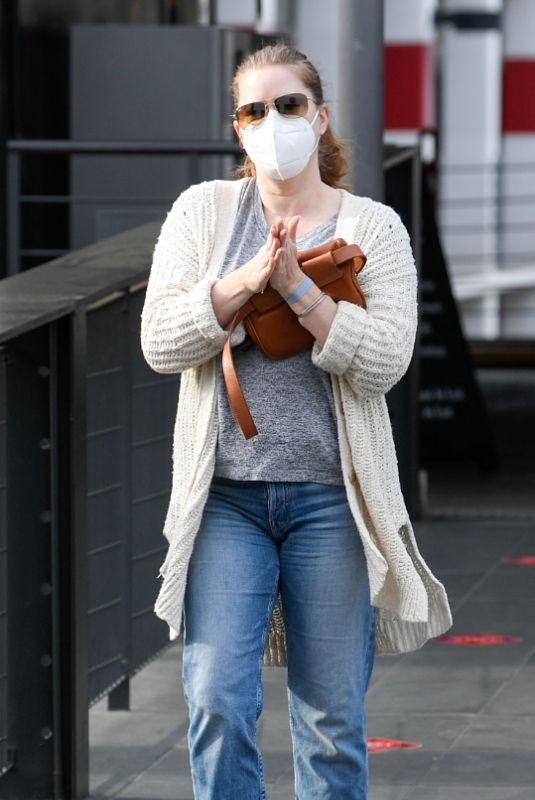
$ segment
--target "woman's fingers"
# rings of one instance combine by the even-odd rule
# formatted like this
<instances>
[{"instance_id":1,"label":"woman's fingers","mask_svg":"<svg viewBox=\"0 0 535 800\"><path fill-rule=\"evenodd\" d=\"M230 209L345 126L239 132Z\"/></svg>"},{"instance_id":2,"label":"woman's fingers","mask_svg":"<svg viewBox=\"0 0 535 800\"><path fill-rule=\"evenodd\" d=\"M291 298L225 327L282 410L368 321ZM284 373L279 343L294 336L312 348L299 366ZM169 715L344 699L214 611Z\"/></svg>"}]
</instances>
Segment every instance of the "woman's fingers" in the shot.
<instances>
[{"instance_id":1,"label":"woman's fingers","mask_svg":"<svg viewBox=\"0 0 535 800\"><path fill-rule=\"evenodd\" d=\"M269 277L271 278L272 274L279 268L281 261L281 257L282 249L279 247L272 252L269 259L270 269Z\"/></svg>"},{"instance_id":2,"label":"woman's fingers","mask_svg":"<svg viewBox=\"0 0 535 800\"><path fill-rule=\"evenodd\" d=\"M277 249L281 246L280 239L272 235L274 234L270 231L268 238L264 244L259 252L259 257L264 264L266 258L267 259L273 256Z\"/></svg>"},{"instance_id":3,"label":"woman's fingers","mask_svg":"<svg viewBox=\"0 0 535 800\"><path fill-rule=\"evenodd\" d=\"M286 226L281 217L277 217L270 228L270 232L271 246L269 250L270 268L269 279L276 270L280 270L284 273L293 268L295 257L296 246L295 242L297 230L301 217L296 215L288 220Z\"/></svg>"},{"instance_id":4,"label":"woman's fingers","mask_svg":"<svg viewBox=\"0 0 535 800\"><path fill-rule=\"evenodd\" d=\"M275 258L271 255L270 255L266 264L261 268L260 272L262 279L262 285L259 292L263 293L276 267Z\"/></svg>"},{"instance_id":5,"label":"woman's fingers","mask_svg":"<svg viewBox=\"0 0 535 800\"><path fill-rule=\"evenodd\" d=\"M281 217L277 217L273 223L269 227L269 232L268 239L278 239L280 235L280 230L283 226L283 222Z\"/></svg>"},{"instance_id":6,"label":"woman's fingers","mask_svg":"<svg viewBox=\"0 0 535 800\"><path fill-rule=\"evenodd\" d=\"M287 227L287 233L290 238L295 242L296 240L297 230L301 217L297 215L291 218L288 222Z\"/></svg>"},{"instance_id":7,"label":"woman's fingers","mask_svg":"<svg viewBox=\"0 0 535 800\"><path fill-rule=\"evenodd\" d=\"M276 251L274 256L275 262L276 260L277 265L279 265L284 255L284 249L283 247L279 247Z\"/></svg>"},{"instance_id":8,"label":"woman's fingers","mask_svg":"<svg viewBox=\"0 0 535 800\"><path fill-rule=\"evenodd\" d=\"M269 279L275 270L277 265L276 257L275 255L270 257L269 261L269 265L270 269L268 279Z\"/></svg>"}]
</instances>

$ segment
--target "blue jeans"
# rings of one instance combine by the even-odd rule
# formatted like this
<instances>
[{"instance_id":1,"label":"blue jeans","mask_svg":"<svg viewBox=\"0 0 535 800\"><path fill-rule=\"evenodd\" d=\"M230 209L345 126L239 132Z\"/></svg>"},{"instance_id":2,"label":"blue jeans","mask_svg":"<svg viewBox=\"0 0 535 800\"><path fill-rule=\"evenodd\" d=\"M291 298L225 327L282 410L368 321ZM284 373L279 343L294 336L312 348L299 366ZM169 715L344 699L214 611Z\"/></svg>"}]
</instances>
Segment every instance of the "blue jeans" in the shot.
<instances>
[{"instance_id":1,"label":"blue jeans","mask_svg":"<svg viewBox=\"0 0 535 800\"><path fill-rule=\"evenodd\" d=\"M372 671L375 649L375 608L370 604L367 568L361 541L349 508L344 487L312 483L238 481L214 477L190 561L184 608L183 684L189 711L188 743L195 800L266 800L266 791L262 756L256 741L257 721L263 709L262 659L271 611L281 589L288 650L288 698L293 752L296 800L363 800L367 799L368 763L366 736L365 695Z\"/></svg>"}]
</instances>

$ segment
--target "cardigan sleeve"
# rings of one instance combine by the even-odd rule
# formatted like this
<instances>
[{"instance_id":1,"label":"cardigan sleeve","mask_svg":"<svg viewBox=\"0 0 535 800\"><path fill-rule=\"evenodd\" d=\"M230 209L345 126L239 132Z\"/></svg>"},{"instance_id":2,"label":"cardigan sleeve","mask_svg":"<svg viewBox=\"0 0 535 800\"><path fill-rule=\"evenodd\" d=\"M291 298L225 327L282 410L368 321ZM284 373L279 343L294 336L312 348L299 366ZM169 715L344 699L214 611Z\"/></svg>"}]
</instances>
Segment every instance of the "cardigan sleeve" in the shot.
<instances>
[{"instance_id":1,"label":"cardigan sleeve","mask_svg":"<svg viewBox=\"0 0 535 800\"><path fill-rule=\"evenodd\" d=\"M218 353L223 347L227 334L216 318L211 299L211 288L218 278L198 276L207 270L202 262L208 258L206 242L201 242L201 236L209 236L213 231L214 202L209 203L203 183L186 189L173 204L162 226L153 254L152 264L141 319L141 346L146 361L155 371L163 373L178 373L203 363Z\"/></svg>"},{"instance_id":2,"label":"cardigan sleeve","mask_svg":"<svg viewBox=\"0 0 535 800\"><path fill-rule=\"evenodd\" d=\"M340 301L326 340L321 347L317 341L312 348L313 364L331 373L345 378L353 391L369 398L385 394L399 381L408 367L412 356L417 326L417 276L409 235L399 215L391 207L376 203L382 212L372 240L366 252L367 262L358 278L367 301L367 309L348 302Z\"/></svg>"}]
</instances>

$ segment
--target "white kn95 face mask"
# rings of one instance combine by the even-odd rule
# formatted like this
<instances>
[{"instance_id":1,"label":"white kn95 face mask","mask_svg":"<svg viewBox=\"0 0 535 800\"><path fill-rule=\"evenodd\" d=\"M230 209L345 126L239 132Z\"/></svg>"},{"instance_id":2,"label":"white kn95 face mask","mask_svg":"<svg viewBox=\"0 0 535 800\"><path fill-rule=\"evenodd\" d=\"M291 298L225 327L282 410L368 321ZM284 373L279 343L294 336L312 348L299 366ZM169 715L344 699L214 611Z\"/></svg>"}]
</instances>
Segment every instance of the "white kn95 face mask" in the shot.
<instances>
[{"instance_id":1,"label":"white kn95 face mask","mask_svg":"<svg viewBox=\"0 0 535 800\"><path fill-rule=\"evenodd\" d=\"M283 181L295 177L306 167L319 142L313 127L319 113L318 109L311 123L305 117L285 117L272 108L262 122L242 129L242 139L244 148L257 169L270 178Z\"/></svg>"}]
</instances>

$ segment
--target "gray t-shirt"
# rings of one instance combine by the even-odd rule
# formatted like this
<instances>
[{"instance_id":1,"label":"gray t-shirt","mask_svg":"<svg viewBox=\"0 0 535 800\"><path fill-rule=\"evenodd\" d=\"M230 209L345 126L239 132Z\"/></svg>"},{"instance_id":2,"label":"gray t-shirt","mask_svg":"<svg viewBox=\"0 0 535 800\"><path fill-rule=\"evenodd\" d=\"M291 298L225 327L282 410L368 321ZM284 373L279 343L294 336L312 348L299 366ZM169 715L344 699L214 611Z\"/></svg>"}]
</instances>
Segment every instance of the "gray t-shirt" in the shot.
<instances>
[{"instance_id":1,"label":"gray t-shirt","mask_svg":"<svg viewBox=\"0 0 535 800\"><path fill-rule=\"evenodd\" d=\"M339 485L343 484L330 376L312 363L310 349L286 359L270 359L247 337L243 344L233 348L234 361L239 379L259 434L249 440L245 440L236 423L229 405L219 356L217 366L217 394L219 427L215 475L237 480L288 481L308 481ZM223 276L249 261L266 241L269 232L255 178L245 184L240 201L239 209L221 272ZM299 249L314 247L333 238L336 222L335 215L296 241Z\"/></svg>"}]
</instances>

